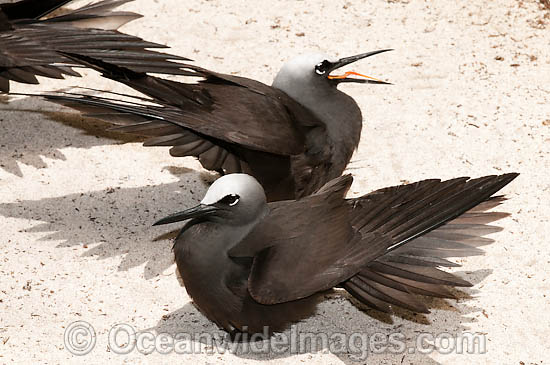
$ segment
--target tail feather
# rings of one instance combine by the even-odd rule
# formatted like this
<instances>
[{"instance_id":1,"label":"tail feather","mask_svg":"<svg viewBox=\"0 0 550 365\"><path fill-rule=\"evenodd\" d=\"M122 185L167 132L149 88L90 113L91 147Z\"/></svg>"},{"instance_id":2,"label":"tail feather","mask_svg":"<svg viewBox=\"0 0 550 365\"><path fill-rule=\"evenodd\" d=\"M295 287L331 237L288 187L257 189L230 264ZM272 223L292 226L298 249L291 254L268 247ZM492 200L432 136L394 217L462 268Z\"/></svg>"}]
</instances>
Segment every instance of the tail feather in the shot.
<instances>
[{"instance_id":1,"label":"tail feather","mask_svg":"<svg viewBox=\"0 0 550 365\"><path fill-rule=\"evenodd\" d=\"M398 276L386 274L388 275L381 275L403 285L405 289L412 293L425 296L451 299L455 299L457 297L447 288L449 287L437 284L423 282L405 278Z\"/></svg>"},{"instance_id":2,"label":"tail feather","mask_svg":"<svg viewBox=\"0 0 550 365\"><path fill-rule=\"evenodd\" d=\"M356 275L348 281L356 285L356 286L372 296L391 305L396 305L412 311L423 313L430 313L427 307L413 295L404 288L401 284L394 282L390 279L379 276L371 280L366 273L365 275ZM394 286L398 286L397 290Z\"/></svg>"},{"instance_id":3,"label":"tail feather","mask_svg":"<svg viewBox=\"0 0 550 365\"><path fill-rule=\"evenodd\" d=\"M386 313L391 313L391 308L390 304L386 301L377 298L370 294L369 294L368 290L365 290L357 285L352 280L348 280L343 285L346 290L354 297L364 304L372 308L380 311Z\"/></svg>"}]
</instances>

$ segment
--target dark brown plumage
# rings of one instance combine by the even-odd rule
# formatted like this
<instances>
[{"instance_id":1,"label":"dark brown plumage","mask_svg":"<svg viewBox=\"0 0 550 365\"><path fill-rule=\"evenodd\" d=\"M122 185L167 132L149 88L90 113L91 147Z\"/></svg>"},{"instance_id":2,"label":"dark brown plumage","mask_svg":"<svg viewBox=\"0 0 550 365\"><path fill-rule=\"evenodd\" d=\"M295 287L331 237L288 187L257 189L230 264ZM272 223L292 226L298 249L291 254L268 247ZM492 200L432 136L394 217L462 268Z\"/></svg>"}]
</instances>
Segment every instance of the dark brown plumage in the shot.
<instances>
[{"instance_id":1,"label":"dark brown plumage","mask_svg":"<svg viewBox=\"0 0 550 365\"><path fill-rule=\"evenodd\" d=\"M301 199L266 204L262 188L251 176L240 174L223 176L213 184L199 206L160 220L157 224L165 224L192 218L181 231L175 242L174 250L177 266L190 296L206 316L228 331L263 332L266 325L270 333L313 313L318 294L337 286L342 287L363 303L378 310L389 312L393 306L424 313L430 312L420 296L454 298L448 288L471 286L468 282L440 268L459 266L446 258L478 255L484 252L478 247L493 242L485 235L502 229L488 224L509 214L487 211L500 204L505 198L492 196L515 178L517 174L484 177L476 179L460 178L446 181L426 180L411 184L381 189L358 198L344 199L352 181L351 175L343 176L330 182L313 195Z\"/></svg>"},{"instance_id":2,"label":"dark brown plumage","mask_svg":"<svg viewBox=\"0 0 550 365\"><path fill-rule=\"evenodd\" d=\"M106 77L125 84L142 93L149 98L130 97L127 102L104 97L70 94L46 95L48 99L84 112L88 116L97 117L117 125L115 130L149 137L145 146L171 146L171 156L196 156L206 169L227 173L245 172L257 178L265 189L269 201L297 198L311 194L328 181L341 175L359 142L362 125L361 111L353 99L336 88L338 84L344 82L385 83L380 81L345 77L335 78L329 75L331 71L352 62L387 50L381 50L329 62L324 55L304 55L288 62L278 74L272 86L247 78L217 73L188 63L181 64L181 74L194 77L197 82L175 82L128 69L124 63L89 56L79 50L64 54L75 61L99 71ZM156 72L152 65L143 69L148 72Z\"/></svg>"},{"instance_id":3,"label":"dark brown plumage","mask_svg":"<svg viewBox=\"0 0 550 365\"><path fill-rule=\"evenodd\" d=\"M147 70L162 73L178 74L179 66L169 59L186 60L184 58L147 50L147 48L166 48L161 45L144 41L140 38L124 34L117 31L120 26L142 16L133 12L113 11L113 9L132 0L105 0L90 4L61 16L43 18L59 7L69 2L69 0L24 0L11 4L0 4L0 92L10 92L10 81L31 84L38 84L37 76L62 79L64 75L79 76L71 67L82 67L59 52L77 51L85 55L97 57L122 64L136 71L143 71L144 62L148 65Z\"/></svg>"}]
</instances>

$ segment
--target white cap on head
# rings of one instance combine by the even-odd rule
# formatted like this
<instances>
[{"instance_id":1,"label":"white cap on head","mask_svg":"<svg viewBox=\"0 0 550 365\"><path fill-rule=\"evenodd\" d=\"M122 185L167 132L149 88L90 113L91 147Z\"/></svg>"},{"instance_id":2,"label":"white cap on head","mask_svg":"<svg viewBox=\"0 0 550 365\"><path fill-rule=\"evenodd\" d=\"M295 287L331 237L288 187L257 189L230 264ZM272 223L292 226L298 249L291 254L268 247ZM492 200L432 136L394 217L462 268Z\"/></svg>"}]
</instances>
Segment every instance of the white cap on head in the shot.
<instances>
[{"instance_id":1,"label":"white cap on head","mask_svg":"<svg viewBox=\"0 0 550 365\"><path fill-rule=\"evenodd\" d=\"M308 53L297 56L291 59L285 63L277 74L273 82L272 86L289 93L296 87L301 88L307 87L310 82L318 81L320 78L316 77L315 72L315 66L320 63L326 60L332 60L330 57L320 53Z\"/></svg>"},{"instance_id":2,"label":"white cap on head","mask_svg":"<svg viewBox=\"0 0 550 365\"><path fill-rule=\"evenodd\" d=\"M201 204L209 205L214 204L228 195L238 195L241 201L247 201L251 203L256 202L265 202L266 200L265 193L262 187L255 178L249 175L240 173L235 173L222 176L211 185L201 202Z\"/></svg>"}]
</instances>

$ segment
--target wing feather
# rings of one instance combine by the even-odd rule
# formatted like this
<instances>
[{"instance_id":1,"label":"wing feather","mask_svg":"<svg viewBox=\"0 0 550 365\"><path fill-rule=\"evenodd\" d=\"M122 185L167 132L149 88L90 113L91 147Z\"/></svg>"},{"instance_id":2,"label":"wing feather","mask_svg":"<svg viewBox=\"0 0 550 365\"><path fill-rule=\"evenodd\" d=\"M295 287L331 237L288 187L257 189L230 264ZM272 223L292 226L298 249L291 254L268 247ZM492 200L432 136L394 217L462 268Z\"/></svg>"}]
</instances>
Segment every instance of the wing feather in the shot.
<instances>
[{"instance_id":1,"label":"wing feather","mask_svg":"<svg viewBox=\"0 0 550 365\"><path fill-rule=\"evenodd\" d=\"M148 67L149 72L176 74L188 74L177 61L188 59L150 50L150 48L166 48L162 45L145 41L139 38L121 33L117 31L120 26L142 16L136 13L116 11L112 10L131 0L105 0L81 7L64 15L45 19L40 18L68 2L56 0L23 0L13 4L0 4L0 75L3 79L30 84L38 83L36 76L61 78L65 75L78 76L80 75L69 67L82 67L61 52L77 51L87 55L108 59L122 64L131 69L139 72ZM9 92L9 83L1 82L0 91Z\"/></svg>"},{"instance_id":2,"label":"wing feather","mask_svg":"<svg viewBox=\"0 0 550 365\"><path fill-rule=\"evenodd\" d=\"M507 174L499 176L488 176L477 179L461 178L447 181L427 180L412 184L382 189L356 199L344 200L343 196L351 183L351 177L342 177L331 182L312 196L298 200L270 204L271 213L240 243L229 252L235 257L247 256L254 258L248 284L250 295L261 304L274 304L303 298L340 284L359 300L375 308L386 311L395 306L427 314L428 308L416 295L425 295L448 298L453 296L447 287L471 287L469 282L440 268L459 266L445 258L483 254L479 247L492 241L484 236L499 231L499 227L487 224L507 216L502 213L486 212L478 207L480 203L486 210L501 202L492 201L491 196L515 178L518 174Z\"/></svg>"},{"instance_id":3,"label":"wing feather","mask_svg":"<svg viewBox=\"0 0 550 365\"><path fill-rule=\"evenodd\" d=\"M357 280L353 278L343 284L344 288L363 303L375 309L390 313L392 305L419 312L426 312L423 308L415 307L415 302L401 303L392 297L397 289L415 295L448 298L455 297L448 287L463 287L472 286L469 282L440 268L461 266L445 258L452 257L463 257L483 254L482 246L492 243L493 239L484 236L500 231L501 227L488 224L508 216L508 213L487 211L499 205L506 199L501 196L489 197L515 178L518 174L508 174L500 176L496 176L473 180L461 180L460 194L468 198L468 194L476 194L481 202L468 210L425 234L411 240L384 254L370 263L355 276L363 281L363 290L357 290ZM414 236L408 219L401 219L400 224L386 225L399 241L403 238L403 230ZM383 298L378 295L378 300L384 303L372 303L372 292L366 297L365 285L374 286L389 297ZM441 201L451 202L457 206L461 206L460 199L451 198L457 194L457 189L445 189L446 194L450 194L451 199L446 198ZM413 209L415 213L422 212L427 208L438 209L444 205L430 203L428 198L424 210ZM363 200L381 201L377 191L373 197L365 196ZM370 281L365 284L364 276L369 276ZM365 227L369 226L363 221L358 220ZM436 192L444 190L432 187ZM473 205L476 199L468 199ZM423 214L424 219L429 219L427 214ZM423 224L419 224L418 229L422 229ZM393 285L394 281L403 285ZM404 188L395 187L396 191ZM456 215L449 212L450 217ZM434 215L436 220L440 216ZM405 205L400 208L407 209Z\"/></svg>"}]
</instances>

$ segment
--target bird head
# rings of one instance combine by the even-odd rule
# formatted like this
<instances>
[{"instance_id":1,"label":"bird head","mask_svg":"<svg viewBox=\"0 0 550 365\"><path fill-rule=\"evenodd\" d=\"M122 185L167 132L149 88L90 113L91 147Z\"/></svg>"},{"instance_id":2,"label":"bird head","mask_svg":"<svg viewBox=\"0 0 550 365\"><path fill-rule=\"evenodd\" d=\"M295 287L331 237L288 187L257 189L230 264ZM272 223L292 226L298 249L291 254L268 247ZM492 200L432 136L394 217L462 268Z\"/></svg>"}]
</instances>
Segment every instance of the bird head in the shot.
<instances>
[{"instance_id":1,"label":"bird head","mask_svg":"<svg viewBox=\"0 0 550 365\"><path fill-rule=\"evenodd\" d=\"M334 59L322 54L304 54L296 57L285 63L274 79L272 86L281 90L292 96L293 91L304 89L304 86L315 88L328 86L334 88L341 83L348 82L359 83L382 84L389 84L389 83L352 71L348 71L341 75L332 74L335 70L362 59L391 50L392 49L383 49L338 59Z\"/></svg>"},{"instance_id":2,"label":"bird head","mask_svg":"<svg viewBox=\"0 0 550 365\"><path fill-rule=\"evenodd\" d=\"M233 225L243 225L248 224L264 216L267 209L266 196L263 188L254 177L246 174L228 174L220 178L213 183L202 200L199 205L171 215L160 220L152 225L159 225L173 223L194 218L198 218L211 221L215 221Z\"/></svg>"}]
</instances>

